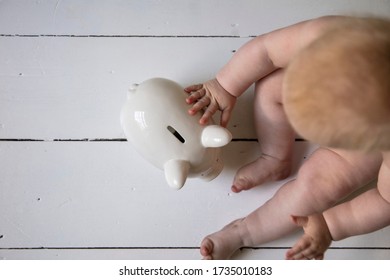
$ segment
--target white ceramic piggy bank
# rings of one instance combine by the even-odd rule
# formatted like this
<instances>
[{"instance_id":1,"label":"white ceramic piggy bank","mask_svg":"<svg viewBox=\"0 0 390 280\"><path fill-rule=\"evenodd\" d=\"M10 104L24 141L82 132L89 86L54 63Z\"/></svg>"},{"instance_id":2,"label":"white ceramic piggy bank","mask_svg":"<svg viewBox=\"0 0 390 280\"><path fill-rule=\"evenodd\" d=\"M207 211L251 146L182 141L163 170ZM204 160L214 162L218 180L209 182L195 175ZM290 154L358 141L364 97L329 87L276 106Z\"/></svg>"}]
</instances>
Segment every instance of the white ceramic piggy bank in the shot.
<instances>
[{"instance_id":1,"label":"white ceramic piggy bank","mask_svg":"<svg viewBox=\"0 0 390 280\"><path fill-rule=\"evenodd\" d=\"M222 127L214 124L205 126L199 125L200 113L194 116L188 114L189 105L185 101L187 95L182 87L173 81L161 78L152 78L139 84L135 84L130 88L127 101L121 112L121 125L129 142L150 162L164 171L167 184L176 189L180 189L185 183L187 177L199 177L208 181L217 177L223 168L223 164L219 156L221 147L229 143L232 137L229 131Z\"/></svg>"}]
</instances>

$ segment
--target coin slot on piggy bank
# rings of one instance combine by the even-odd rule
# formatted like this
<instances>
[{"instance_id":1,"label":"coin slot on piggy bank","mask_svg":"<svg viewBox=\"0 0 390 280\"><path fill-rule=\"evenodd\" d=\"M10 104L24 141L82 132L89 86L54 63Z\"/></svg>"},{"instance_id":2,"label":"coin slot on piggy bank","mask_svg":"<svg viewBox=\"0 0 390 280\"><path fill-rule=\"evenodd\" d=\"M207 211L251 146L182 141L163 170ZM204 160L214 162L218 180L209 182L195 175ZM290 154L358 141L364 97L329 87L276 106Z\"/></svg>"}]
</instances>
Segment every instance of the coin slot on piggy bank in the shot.
<instances>
[{"instance_id":1,"label":"coin slot on piggy bank","mask_svg":"<svg viewBox=\"0 0 390 280\"><path fill-rule=\"evenodd\" d=\"M173 127L169 126L167 128L181 143L185 143L185 139L182 137L180 133L176 131Z\"/></svg>"}]
</instances>

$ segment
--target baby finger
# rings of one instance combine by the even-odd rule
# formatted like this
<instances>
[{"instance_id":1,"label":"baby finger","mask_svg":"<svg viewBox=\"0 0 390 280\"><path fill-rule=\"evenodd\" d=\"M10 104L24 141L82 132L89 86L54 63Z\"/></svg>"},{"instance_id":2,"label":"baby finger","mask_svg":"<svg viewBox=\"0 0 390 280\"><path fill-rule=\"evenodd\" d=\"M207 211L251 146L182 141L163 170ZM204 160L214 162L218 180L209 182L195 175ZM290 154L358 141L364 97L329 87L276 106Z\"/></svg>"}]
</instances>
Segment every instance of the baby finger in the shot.
<instances>
[{"instance_id":1,"label":"baby finger","mask_svg":"<svg viewBox=\"0 0 390 280\"><path fill-rule=\"evenodd\" d=\"M200 123L204 125L208 123L211 117L217 112L218 108L219 107L214 104L210 104L204 112L203 115L200 120Z\"/></svg>"},{"instance_id":2,"label":"baby finger","mask_svg":"<svg viewBox=\"0 0 390 280\"><path fill-rule=\"evenodd\" d=\"M195 91L191 92L191 94L186 98L186 102L189 104L191 104L197 101L205 95L205 90L203 89L202 89Z\"/></svg>"},{"instance_id":3,"label":"baby finger","mask_svg":"<svg viewBox=\"0 0 390 280\"><path fill-rule=\"evenodd\" d=\"M203 84L195 84L197 85L192 85L188 87L184 88L184 91L188 93L192 93L191 92L199 90L203 88Z\"/></svg>"},{"instance_id":4,"label":"baby finger","mask_svg":"<svg viewBox=\"0 0 390 280\"><path fill-rule=\"evenodd\" d=\"M206 96L203 97L197 100L189 111L190 114L193 115L199 111L203 110L206 107L210 104L210 99Z\"/></svg>"}]
</instances>

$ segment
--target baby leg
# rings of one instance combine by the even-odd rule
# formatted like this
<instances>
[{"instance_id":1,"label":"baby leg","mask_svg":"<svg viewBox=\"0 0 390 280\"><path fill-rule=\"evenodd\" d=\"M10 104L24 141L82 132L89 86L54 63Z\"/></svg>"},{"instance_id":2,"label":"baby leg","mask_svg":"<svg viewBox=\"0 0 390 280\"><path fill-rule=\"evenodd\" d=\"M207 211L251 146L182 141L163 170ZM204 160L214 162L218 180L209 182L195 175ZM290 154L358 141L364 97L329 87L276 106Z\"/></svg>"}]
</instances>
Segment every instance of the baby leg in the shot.
<instances>
[{"instance_id":1,"label":"baby leg","mask_svg":"<svg viewBox=\"0 0 390 280\"><path fill-rule=\"evenodd\" d=\"M298 241L286 254L286 259L303 259L307 258L312 259L323 259L325 251L329 248L332 238L327 222L322 214L315 214L308 217L296 217L294 221L296 224L303 227L304 233ZM380 167L380 157L378 153L371 155L345 151L335 150L336 153L348 163L343 168L345 175L350 176L350 179L343 176L339 177L338 176L334 177L336 180L334 184L330 187L336 190L332 192L341 198L335 202L340 202L349 187L355 184L357 188L367 183L370 178L374 179ZM340 216L341 212L335 215ZM327 195L330 193L326 192L324 193ZM348 216L351 219L353 215ZM329 210L325 212L326 214Z\"/></svg>"},{"instance_id":2,"label":"baby leg","mask_svg":"<svg viewBox=\"0 0 390 280\"><path fill-rule=\"evenodd\" d=\"M243 190L247 190L253 187L264 183L268 181L274 181L284 179L290 175L291 169L292 147L294 140L294 133L288 122L282 106L281 88L284 71L279 70L257 82L255 87L254 114L256 132L258 137L262 154L257 160L246 165L239 169L234 179L232 189L233 192L239 192Z\"/></svg>"},{"instance_id":3,"label":"baby leg","mask_svg":"<svg viewBox=\"0 0 390 280\"><path fill-rule=\"evenodd\" d=\"M285 236L298 228L291 220L291 215L300 216L308 216L316 213L320 213L331 207L341 199L360 187L374 179L379 169L381 158L380 154L367 155L359 153L337 151L326 149L318 149L304 164L301 168L296 179L288 182L281 187L271 199L246 217L235 221L219 231L206 237L201 245L201 254L208 259L227 259L238 249L244 246L249 247L259 245Z\"/></svg>"}]
</instances>

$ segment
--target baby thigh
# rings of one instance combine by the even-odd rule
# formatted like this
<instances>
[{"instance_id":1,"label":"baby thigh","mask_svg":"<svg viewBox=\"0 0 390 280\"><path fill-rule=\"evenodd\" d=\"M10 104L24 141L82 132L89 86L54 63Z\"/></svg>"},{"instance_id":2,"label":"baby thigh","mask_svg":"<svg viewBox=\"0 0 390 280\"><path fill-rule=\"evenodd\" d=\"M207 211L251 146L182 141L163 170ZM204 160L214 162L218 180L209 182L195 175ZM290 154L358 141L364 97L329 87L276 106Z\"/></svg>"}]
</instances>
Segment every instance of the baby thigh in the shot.
<instances>
[{"instance_id":1,"label":"baby thigh","mask_svg":"<svg viewBox=\"0 0 390 280\"><path fill-rule=\"evenodd\" d=\"M294 132L288 121L282 105L282 83L284 75L284 70L280 69L257 82L255 87L254 110L255 127L258 139L259 139L262 152L266 154L282 160L291 159L292 147L294 140Z\"/></svg>"},{"instance_id":2,"label":"baby thigh","mask_svg":"<svg viewBox=\"0 0 390 280\"><path fill-rule=\"evenodd\" d=\"M262 123L264 129L269 127L265 125L271 125L271 128L274 129L281 125L285 126L289 124L282 105L282 85L284 74L284 69L280 69L259 80L255 85L254 112L254 116L256 123Z\"/></svg>"},{"instance_id":3,"label":"baby thigh","mask_svg":"<svg viewBox=\"0 0 390 280\"><path fill-rule=\"evenodd\" d=\"M367 184L376 178L379 170L382 158L380 153L375 153L367 154L359 152L322 148L318 148L304 164L299 171L295 183L296 184L294 196L299 197L302 202L297 208L297 212L291 214L303 216L309 215L315 212L321 212L331 207L357 189Z\"/></svg>"},{"instance_id":4,"label":"baby thigh","mask_svg":"<svg viewBox=\"0 0 390 280\"><path fill-rule=\"evenodd\" d=\"M380 169L378 179L378 190L381 195L386 201L390 203L390 151L385 151L387 152L383 152L383 162Z\"/></svg>"}]
</instances>

